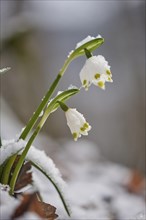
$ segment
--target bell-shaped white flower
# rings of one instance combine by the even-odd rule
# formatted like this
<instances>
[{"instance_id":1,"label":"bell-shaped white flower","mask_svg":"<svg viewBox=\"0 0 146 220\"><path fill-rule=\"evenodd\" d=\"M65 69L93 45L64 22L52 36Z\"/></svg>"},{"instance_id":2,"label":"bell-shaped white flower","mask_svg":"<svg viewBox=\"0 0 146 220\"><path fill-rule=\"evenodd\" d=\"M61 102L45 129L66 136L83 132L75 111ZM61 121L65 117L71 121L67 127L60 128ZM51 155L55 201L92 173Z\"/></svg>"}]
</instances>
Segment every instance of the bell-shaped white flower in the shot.
<instances>
[{"instance_id":1,"label":"bell-shaped white flower","mask_svg":"<svg viewBox=\"0 0 146 220\"><path fill-rule=\"evenodd\" d=\"M73 137L76 142L78 138L81 137L81 133L83 135L88 135L88 131L92 128L91 127L82 114L78 112L75 108L68 108L68 109L65 113L67 121L67 124L69 127L73 136Z\"/></svg>"},{"instance_id":2,"label":"bell-shaped white flower","mask_svg":"<svg viewBox=\"0 0 146 220\"><path fill-rule=\"evenodd\" d=\"M105 89L105 82L113 82L112 77L111 70L110 72L110 67L104 57L100 55L96 56L93 56L86 60L85 64L81 70L80 74L80 78L83 86L87 90L90 85L93 84L100 87L101 89Z\"/></svg>"}]
</instances>

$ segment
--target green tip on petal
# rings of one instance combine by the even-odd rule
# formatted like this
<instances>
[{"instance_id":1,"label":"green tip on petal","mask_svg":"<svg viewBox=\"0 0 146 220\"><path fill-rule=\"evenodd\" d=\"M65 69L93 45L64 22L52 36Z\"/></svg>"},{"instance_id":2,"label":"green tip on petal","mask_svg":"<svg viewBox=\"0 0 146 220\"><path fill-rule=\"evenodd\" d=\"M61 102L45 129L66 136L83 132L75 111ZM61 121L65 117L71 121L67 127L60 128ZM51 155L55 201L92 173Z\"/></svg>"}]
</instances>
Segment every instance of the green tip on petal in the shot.
<instances>
[{"instance_id":1,"label":"green tip on petal","mask_svg":"<svg viewBox=\"0 0 146 220\"><path fill-rule=\"evenodd\" d=\"M111 75L112 75L110 70L106 70L106 74L110 76Z\"/></svg>"},{"instance_id":2,"label":"green tip on petal","mask_svg":"<svg viewBox=\"0 0 146 220\"><path fill-rule=\"evenodd\" d=\"M103 81L99 81L97 84L101 89L105 89L105 83Z\"/></svg>"},{"instance_id":3,"label":"green tip on petal","mask_svg":"<svg viewBox=\"0 0 146 220\"><path fill-rule=\"evenodd\" d=\"M84 123L83 127L80 128L80 130L84 132L88 127L89 129L89 125L86 121L86 123Z\"/></svg>"},{"instance_id":4,"label":"green tip on petal","mask_svg":"<svg viewBox=\"0 0 146 220\"><path fill-rule=\"evenodd\" d=\"M72 134L75 141L77 141L78 136L76 132L75 132Z\"/></svg>"},{"instance_id":5,"label":"green tip on petal","mask_svg":"<svg viewBox=\"0 0 146 220\"><path fill-rule=\"evenodd\" d=\"M84 129L85 127L87 129L89 126L90 125L86 122L84 125Z\"/></svg>"},{"instance_id":6,"label":"green tip on petal","mask_svg":"<svg viewBox=\"0 0 146 220\"><path fill-rule=\"evenodd\" d=\"M80 129L81 131L85 131L87 129L85 127L81 127Z\"/></svg>"},{"instance_id":7,"label":"green tip on petal","mask_svg":"<svg viewBox=\"0 0 146 220\"><path fill-rule=\"evenodd\" d=\"M83 80L83 85L85 86L87 84L87 80Z\"/></svg>"},{"instance_id":8,"label":"green tip on petal","mask_svg":"<svg viewBox=\"0 0 146 220\"><path fill-rule=\"evenodd\" d=\"M108 77L108 81L110 82L114 82L113 81L111 77Z\"/></svg>"},{"instance_id":9,"label":"green tip on petal","mask_svg":"<svg viewBox=\"0 0 146 220\"><path fill-rule=\"evenodd\" d=\"M98 73L96 73L94 77L96 78L94 79L99 79L100 78L100 74Z\"/></svg>"}]
</instances>

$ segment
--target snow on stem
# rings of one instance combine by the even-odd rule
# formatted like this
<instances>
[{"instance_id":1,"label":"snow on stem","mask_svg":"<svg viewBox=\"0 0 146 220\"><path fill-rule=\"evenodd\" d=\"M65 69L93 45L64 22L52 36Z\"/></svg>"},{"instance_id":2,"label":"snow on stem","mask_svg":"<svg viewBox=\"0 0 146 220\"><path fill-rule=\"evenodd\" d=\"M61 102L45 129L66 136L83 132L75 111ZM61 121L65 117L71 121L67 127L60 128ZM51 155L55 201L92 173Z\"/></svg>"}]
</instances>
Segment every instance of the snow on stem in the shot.
<instances>
[{"instance_id":1,"label":"snow on stem","mask_svg":"<svg viewBox=\"0 0 146 220\"><path fill-rule=\"evenodd\" d=\"M65 201L64 194L64 190L66 185L63 179L62 179L60 171L57 169L52 159L48 157L45 153L45 152L35 148L34 146L31 146L31 148L28 153L25 159L31 162L34 167L35 167L40 171L48 178L55 188L59 195L66 211L68 214L69 216L70 214L67 202ZM22 140L19 140L17 143L15 140L11 140L8 144L2 146L2 147L0 150L2 160L0 162L1 166L3 164L6 158L9 158L18 153L20 156L22 152L22 149L24 149L26 145L26 142ZM20 151L21 149L21 153Z\"/></svg>"}]
</instances>

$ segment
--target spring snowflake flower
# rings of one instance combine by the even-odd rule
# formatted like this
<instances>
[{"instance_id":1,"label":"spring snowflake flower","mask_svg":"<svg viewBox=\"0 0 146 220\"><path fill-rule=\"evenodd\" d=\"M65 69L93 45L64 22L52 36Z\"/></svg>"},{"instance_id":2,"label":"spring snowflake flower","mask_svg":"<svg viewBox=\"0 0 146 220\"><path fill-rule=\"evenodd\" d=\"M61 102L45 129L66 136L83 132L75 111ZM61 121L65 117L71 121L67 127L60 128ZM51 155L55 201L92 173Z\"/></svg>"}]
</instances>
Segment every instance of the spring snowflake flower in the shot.
<instances>
[{"instance_id":1,"label":"spring snowflake flower","mask_svg":"<svg viewBox=\"0 0 146 220\"><path fill-rule=\"evenodd\" d=\"M76 142L78 138L81 137L81 133L83 135L88 135L88 131L92 128L91 127L82 114L78 112L75 108L68 108L68 109L65 113L67 121L67 124L69 127L73 136L73 137Z\"/></svg>"},{"instance_id":2,"label":"spring snowflake flower","mask_svg":"<svg viewBox=\"0 0 146 220\"><path fill-rule=\"evenodd\" d=\"M85 64L81 70L80 73L80 77L83 87L87 90L90 85L93 84L100 87L101 89L105 89L105 82L113 82L112 77L111 70L110 72L110 67L104 57L100 55L96 56L93 56L86 60Z\"/></svg>"}]
</instances>

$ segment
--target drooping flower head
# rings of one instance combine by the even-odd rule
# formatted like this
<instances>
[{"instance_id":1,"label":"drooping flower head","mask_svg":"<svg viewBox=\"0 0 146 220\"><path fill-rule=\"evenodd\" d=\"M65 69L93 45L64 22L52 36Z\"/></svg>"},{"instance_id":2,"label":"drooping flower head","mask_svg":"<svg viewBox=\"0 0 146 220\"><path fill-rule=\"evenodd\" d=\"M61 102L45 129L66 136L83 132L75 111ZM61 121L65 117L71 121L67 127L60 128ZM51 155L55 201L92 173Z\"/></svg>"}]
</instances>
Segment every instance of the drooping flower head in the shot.
<instances>
[{"instance_id":1,"label":"drooping flower head","mask_svg":"<svg viewBox=\"0 0 146 220\"><path fill-rule=\"evenodd\" d=\"M67 124L69 127L73 136L73 137L76 142L78 138L81 137L81 133L83 135L88 135L88 131L92 128L91 127L82 114L78 112L75 108L68 108L68 109L65 113L67 121Z\"/></svg>"},{"instance_id":2,"label":"drooping flower head","mask_svg":"<svg viewBox=\"0 0 146 220\"><path fill-rule=\"evenodd\" d=\"M110 72L110 67L108 64L108 63L102 55L97 55L99 56L93 56L86 60L85 64L81 70L80 73L80 77L83 87L87 90L90 85L93 84L101 88L101 89L105 89L105 82L113 82L112 77L111 70Z\"/></svg>"}]
</instances>

